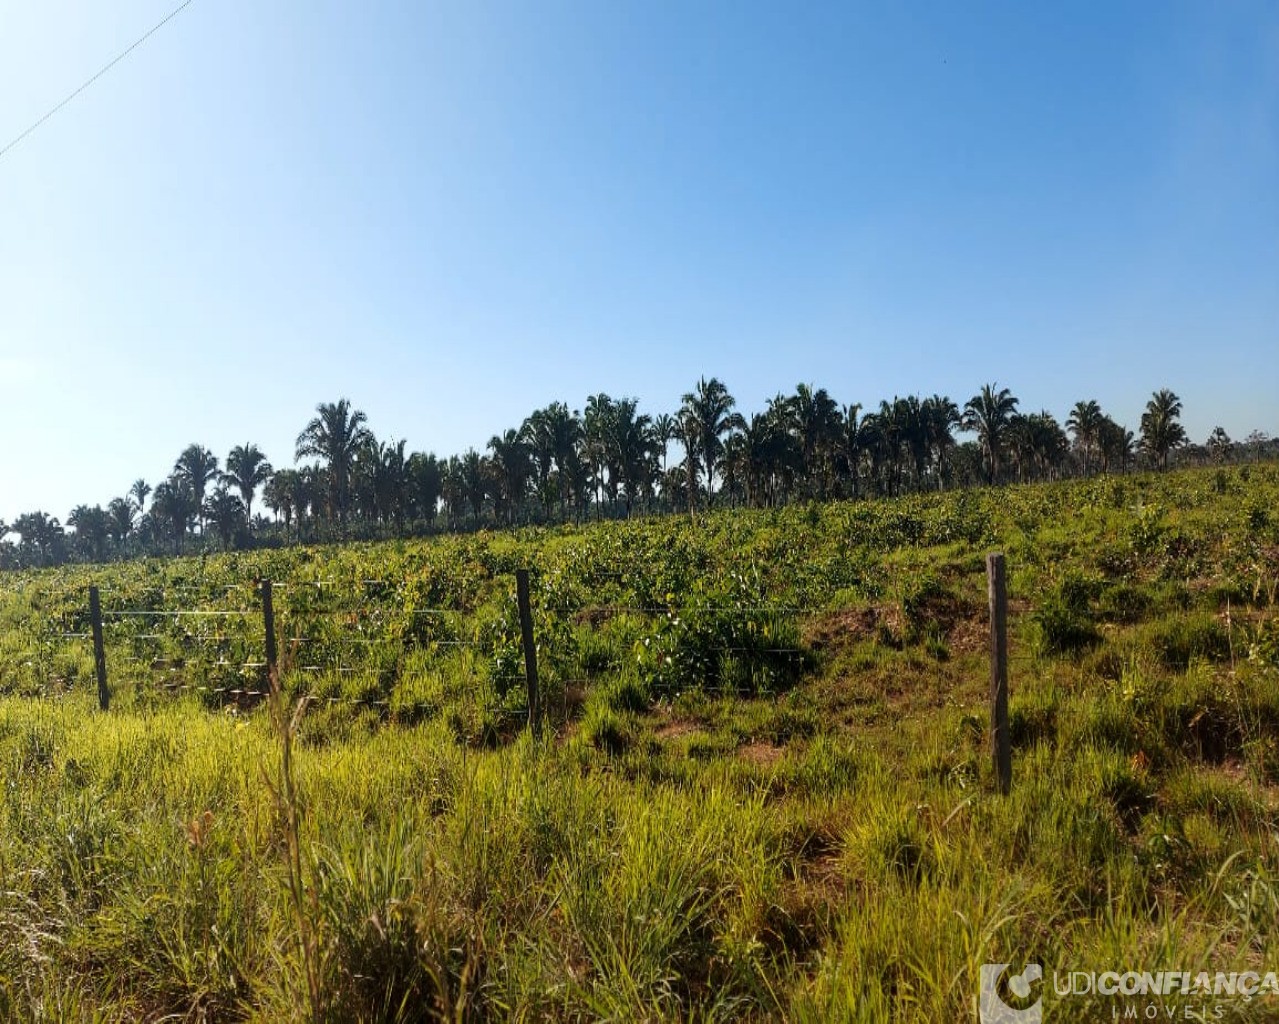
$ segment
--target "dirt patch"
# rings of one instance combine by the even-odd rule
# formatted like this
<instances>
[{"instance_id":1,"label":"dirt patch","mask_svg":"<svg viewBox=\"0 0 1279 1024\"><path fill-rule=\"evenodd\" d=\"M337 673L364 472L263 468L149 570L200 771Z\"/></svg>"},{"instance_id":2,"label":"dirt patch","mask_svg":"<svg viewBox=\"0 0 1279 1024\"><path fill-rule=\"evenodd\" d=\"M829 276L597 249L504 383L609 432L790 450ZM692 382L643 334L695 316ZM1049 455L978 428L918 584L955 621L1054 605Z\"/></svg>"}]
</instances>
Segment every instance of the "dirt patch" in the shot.
<instances>
[{"instance_id":1,"label":"dirt patch","mask_svg":"<svg viewBox=\"0 0 1279 1024\"><path fill-rule=\"evenodd\" d=\"M769 743L759 742L752 742L738 748L738 756L753 763L766 766L774 764L781 758L784 752L783 748L775 746Z\"/></svg>"},{"instance_id":2,"label":"dirt patch","mask_svg":"<svg viewBox=\"0 0 1279 1024\"><path fill-rule=\"evenodd\" d=\"M575 624L588 626L592 628L597 628L614 617L615 609L608 607L591 606L580 610L573 617Z\"/></svg>"},{"instance_id":3,"label":"dirt patch","mask_svg":"<svg viewBox=\"0 0 1279 1024\"><path fill-rule=\"evenodd\" d=\"M837 651L868 639L879 640L888 636L900 637L903 622L900 610L896 605L885 604L857 609L848 609L822 615L806 626L803 635L804 644L816 651Z\"/></svg>"},{"instance_id":4,"label":"dirt patch","mask_svg":"<svg viewBox=\"0 0 1279 1024\"><path fill-rule=\"evenodd\" d=\"M990 642L990 631L988 622L979 615L958 620L948 630L946 636L947 646L952 653L971 653L987 650Z\"/></svg>"},{"instance_id":5,"label":"dirt patch","mask_svg":"<svg viewBox=\"0 0 1279 1024\"><path fill-rule=\"evenodd\" d=\"M908 624L900 606L894 602L829 613L814 620L805 629L803 642L816 651L835 652L852 646L864 640L872 640L898 648L902 646ZM982 650L988 643L989 631L985 606L948 592L924 597L911 615L919 632L935 631L943 637L949 648L958 654Z\"/></svg>"},{"instance_id":6,"label":"dirt patch","mask_svg":"<svg viewBox=\"0 0 1279 1024\"><path fill-rule=\"evenodd\" d=\"M696 722L680 720L673 720L655 729L655 736L660 740L673 740L699 731L700 727Z\"/></svg>"}]
</instances>

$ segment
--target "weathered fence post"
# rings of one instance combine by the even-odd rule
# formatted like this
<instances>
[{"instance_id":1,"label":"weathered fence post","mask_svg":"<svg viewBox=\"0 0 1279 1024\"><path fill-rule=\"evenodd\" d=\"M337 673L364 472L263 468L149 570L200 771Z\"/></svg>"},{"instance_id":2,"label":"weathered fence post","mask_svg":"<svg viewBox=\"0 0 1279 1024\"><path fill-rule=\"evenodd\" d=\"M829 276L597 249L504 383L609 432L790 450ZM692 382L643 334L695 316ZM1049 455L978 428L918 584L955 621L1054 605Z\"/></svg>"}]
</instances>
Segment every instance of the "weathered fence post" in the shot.
<instances>
[{"instance_id":1,"label":"weathered fence post","mask_svg":"<svg viewBox=\"0 0 1279 1024\"><path fill-rule=\"evenodd\" d=\"M260 580L265 643L266 677L268 687L274 687L277 683L277 650L273 602L272 582L268 580Z\"/></svg>"},{"instance_id":2,"label":"weathered fence post","mask_svg":"<svg viewBox=\"0 0 1279 1024\"><path fill-rule=\"evenodd\" d=\"M89 590L89 607L97 686L100 709L106 711L109 706L109 694L101 612L99 587L90 585Z\"/></svg>"},{"instance_id":3,"label":"weathered fence post","mask_svg":"<svg viewBox=\"0 0 1279 1024\"><path fill-rule=\"evenodd\" d=\"M1008 716L1008 664L1006 563L1003 553L992 553L987 556L988 591L990 614L991 689L991 736L993 760L999 792L1007 795L1011 786L1011 751Z\"/></svg>"},{"instance_id":4,"label":"weathered fence post","mask_svg":"<svg viewBox=\"0 0 1279 1024\"><path fill-rule=\"evenodd\" d=\"M541 713L538 676L529 591L529 573L527 569L516 569L517 595L528 692L529 712L529 725L535 737L541 736Z\"/></svg>"}]
</instances>

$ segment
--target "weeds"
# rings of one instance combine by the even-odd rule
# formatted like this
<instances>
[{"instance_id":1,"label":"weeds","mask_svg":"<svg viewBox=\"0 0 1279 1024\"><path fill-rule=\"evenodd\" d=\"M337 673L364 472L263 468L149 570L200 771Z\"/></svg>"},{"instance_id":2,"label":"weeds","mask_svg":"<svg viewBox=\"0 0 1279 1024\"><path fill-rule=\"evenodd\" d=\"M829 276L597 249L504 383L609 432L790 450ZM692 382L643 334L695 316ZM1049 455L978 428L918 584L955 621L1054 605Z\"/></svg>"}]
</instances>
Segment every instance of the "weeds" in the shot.
<instances>
[{"instance_id":1,"label":"weeds","mask_svg":"<svg viewBox=\"0 0 1279 1024\"><path fill-rule=\"evenodd\" d=\"M1211 475L1185 474L903 499L902 503L701 514L697 524L637 522L411 545L255 553L222 560L113 566L119 591L142 607L164 609L166 588L196 580L228 608L253 610L250 593L227 589L250 562L284 579L388 579L344 606L332 586L282 588L281 627L297 638L259 707L155 689L125 658L175 654L192 643L163 625L152 639L128 621L111 635L117 695L107 716L93 709L91 661L40 634L38 617L75 615L79 568L0 581L0 715L0 1018L27 1021L221 1020L322 1021L640 1020L945 1021L972 1019L981 963L1036 961L1048 971L1130 966L1233 970L1273 964L1279 951L1278 643L1267 556L1279 476L1259 465L1247 485L1216 493ZM1000 799L991 787L982 553L994 542L1013 555L1012 794ZM515 659L508 569L534 563L553 737L534 745L520 729L520 687L500 678ZM208 640L230 659L254 653L248 634ZM350 671L303 672L302 657L348 658ZM1048 991L1045 1017L1073 1019ZM1236 1017L1262 1020L1271 1007L1255 1003ZM187 679L204 669L188 651Z\"/></svg>"}]
</instances>

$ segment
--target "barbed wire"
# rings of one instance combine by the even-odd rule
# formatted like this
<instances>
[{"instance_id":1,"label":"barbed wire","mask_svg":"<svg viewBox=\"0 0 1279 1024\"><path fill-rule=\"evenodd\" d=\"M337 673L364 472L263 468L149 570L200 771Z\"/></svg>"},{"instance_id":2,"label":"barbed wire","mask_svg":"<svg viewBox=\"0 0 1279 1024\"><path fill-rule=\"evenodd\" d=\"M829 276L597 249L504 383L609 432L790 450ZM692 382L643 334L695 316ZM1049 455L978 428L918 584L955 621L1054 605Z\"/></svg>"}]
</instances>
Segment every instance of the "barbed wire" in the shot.
<instances>
[{"instance_id":1,"label":"barbed wire","mask_svg":"<svg viewBox=\"0 0 1279 1024\"><path fill-rule=\"evenodd\" d=\"M292 664L284 671L318 675L380 677L386 665L374 652L403 657L414 651L476 650L498 658L514 657L511 638L422 637L402 631L406 620L475 616L473 607L396 607L411 580L329 579L272 582L273 592L346 588L320 607L307 607L307 601L282 601L274 616L285 628L279 644L314 651L303 664ZM165 690L188 690L236 699L263 696L262 687L195 681L190 676L227 673L256 674L269 668L265 660L236 661L225 656L266 643L261 628L252 629L252 620L264 612L255 602L245 607L120 607L101 610L104 630L135 645L151 642L177 646L187 656L123 656L113 651L110 662L146 666ZM540 588L540 596L562 599L534 607L535 614L576 621L597 616L633 615L690 622L709 617L752 617L743 626L757 625L755 617L800 618L862 613L872 606L841 608L798 603L724 603L634 602L567 603L550 588ZM611 660L595 672L574 655L556 657L554 650L543 669L544 685L564 689L592 686L618 671L626 659ZM196 603L216 604L230 597L261 594L261 582L144 587L144 600L195 595ZM730 635L729 642L697 647L698 655L798 659L821 654L811 647L778 644L757 646ZM703 682L662 691L668 696L685 692L718 696L776 696L790 687L760 687L753 684L710 684ZM439 702L403 703L393 692L388 695L364 697L306 695L307 699L332 704L394 707L410 711L439 708ZM66 642L89 640L94 634L82 629L83 610L63 610L59 616L63 629L47 636ZM474 680L482 687L503 688L526 682L524 674L488 676L481 661ZM179 630L179 621L244 622L226 633L219 624L212 633ZM1015 643L1009 652L1012 665L1039 664L1038 654ZM309 623L339 623L338 635L312 635ZM395 667L395 688L412 684L401 664ZM367 660L356 655L350 664L338 651L367 650ZM107 594L138 594L137 588L107 588ZM586 576L630 576L622 572L593 571ZM130 622L147 623L143 632L130 632ZM391 594L370 594L369 588L394 588ZM504 595L504 603L515 604L514 593ZM161 632L166 621L173 623L173 632ZM314 657L327 651L335 656L327 660ZM1010 608L1010 624L1021 617ZM83 601L83 591L76 590L73 598ZM446 623L445 634L460 628ZM61 599L73 599L68 589Z\"/></svg>"}]
</instances>

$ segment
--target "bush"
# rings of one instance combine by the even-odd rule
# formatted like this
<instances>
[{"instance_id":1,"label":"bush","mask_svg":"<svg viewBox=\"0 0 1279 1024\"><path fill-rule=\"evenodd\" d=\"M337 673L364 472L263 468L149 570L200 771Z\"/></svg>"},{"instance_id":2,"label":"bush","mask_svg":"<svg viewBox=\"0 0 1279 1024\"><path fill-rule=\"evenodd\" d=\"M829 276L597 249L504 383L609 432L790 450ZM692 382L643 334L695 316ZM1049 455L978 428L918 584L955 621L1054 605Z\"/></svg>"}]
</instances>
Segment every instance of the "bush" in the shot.
<instances>
[{"instance_id":1,"label":"bush","mask_svg":"<svg viewBox=\"0 0 1279 1024\"><path fill-rule=\"evenodd\" d=\"M1048 601L1032 615L1038 631L1037 636L1039 649L1044 653L1052 655L1074 653L1092 648L1100 642L1101 638L1096 628L1088 618L1056 601Z\"/></svg>"},{"instance_id":2,"label":"bush","mask_svg":"<svg viewBox=\"0 0 1279 1024\"><path fill-rule=\"evenodd\" d=\"M1184 671L1195 661L1226 661L1230 655L1230 640L1223 625L1211 614L1201 613L1167 618L1157 624L1150 637L1151 645L1160 661L1166 668Z\"/></svg>"}]
</instances>

